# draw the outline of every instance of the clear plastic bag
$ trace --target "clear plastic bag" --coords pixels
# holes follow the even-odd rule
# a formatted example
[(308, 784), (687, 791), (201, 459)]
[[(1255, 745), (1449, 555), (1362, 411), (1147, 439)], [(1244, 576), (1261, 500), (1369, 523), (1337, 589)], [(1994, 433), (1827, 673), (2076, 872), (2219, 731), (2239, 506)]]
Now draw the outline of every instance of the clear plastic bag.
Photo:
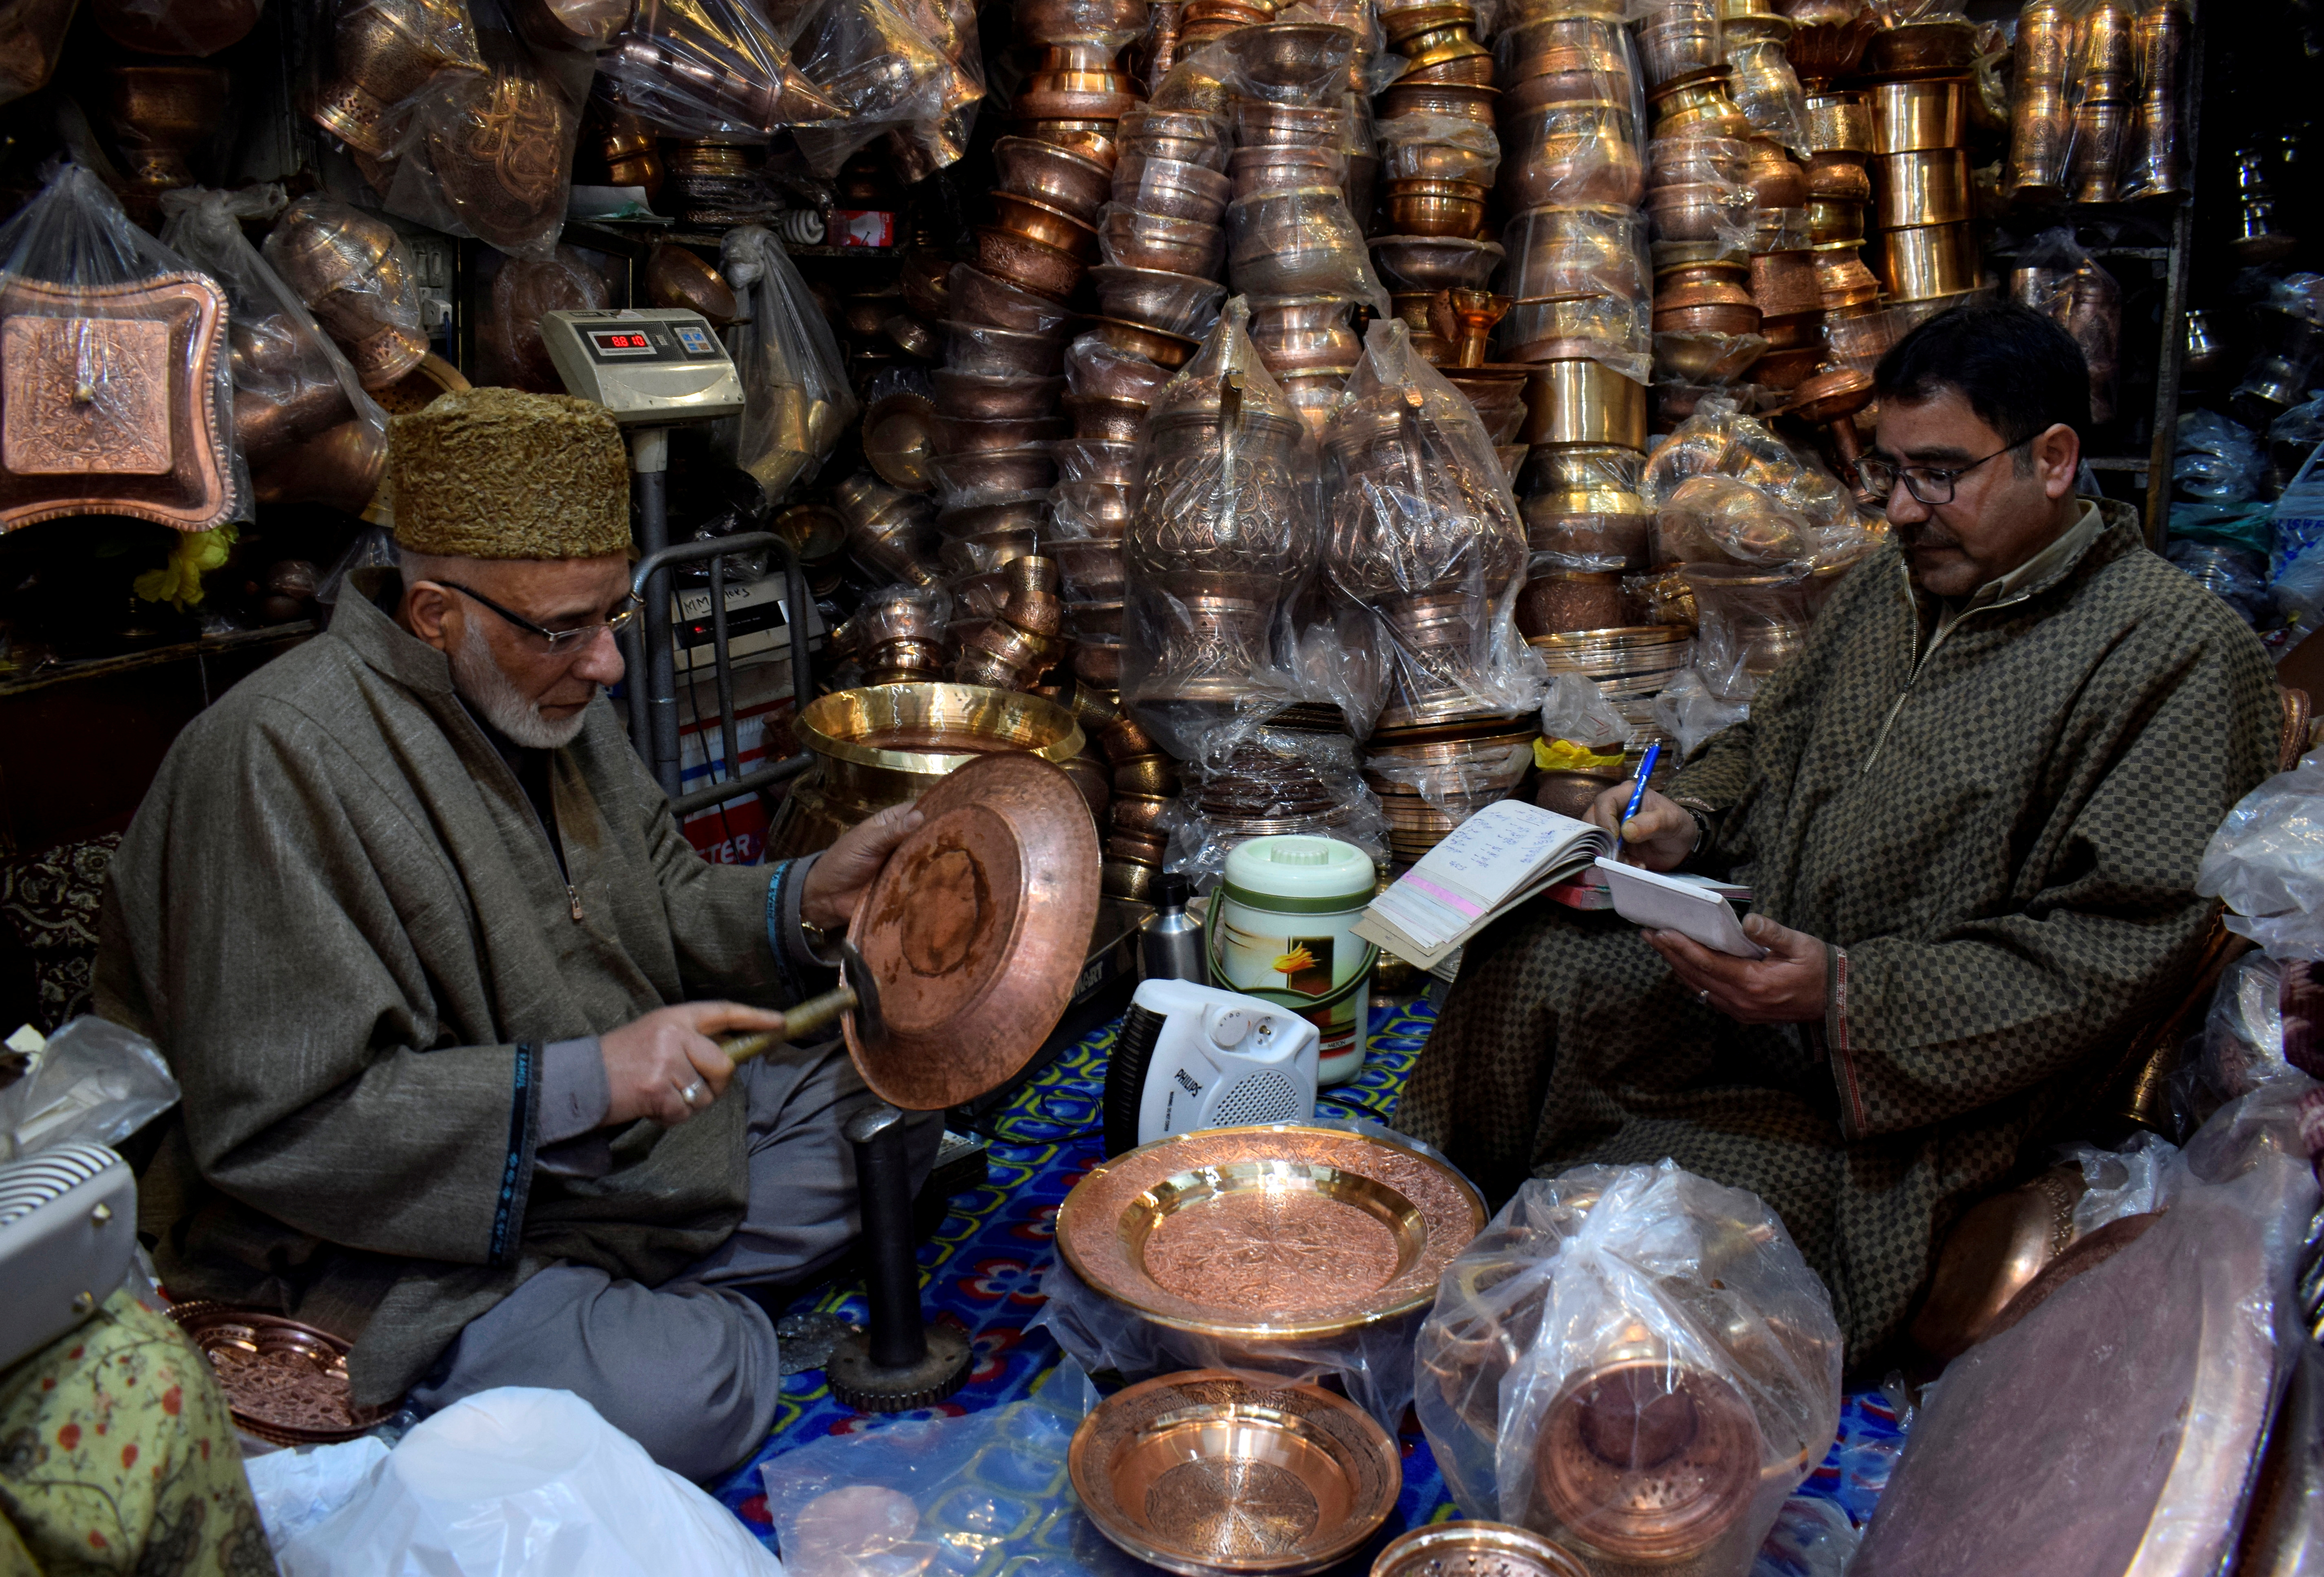
[(1506, 223), (1501, 240), (1505, 254), (1499, 291), (1514, 302), (1499, 328), (1502, 362), (1588, 357), (1600, 362), (1634, 382), (1645, 383), (1652, 372), (1651, 281), (1646, 221), (1636, 212), (1545, 208), (1518, 212)]
[(2086, 1185), (2072, 1212), (2076, 1238), (2085, 1237), (2103, 1226), (2129, 1215), (2149, 1213), (2167, 1208), (2178, 1147), (2153, 1133), (2139, 1132), (2115, 1149), (2102, 1149), (2085, 1141), (2059, 1147), (2057, 1157), (2079, 1165)]
[(2080, 346), (2089, 367), (2092, 420), (2100, 424), (2112, 420), (2121, 325), (2121, 295), (2118, 284), (2077, 241), (2071, 226), (2059, 226), (2038, 235), (2021, 254), (2009, 277), (2012, 298), (2057, 321)]
[(2324, 754), (2310, 753), (2292, 770), (2273, 776), (2237, 803), (2211, 837), (2196, 878), (2197, 893), (2223, 899), (2228, 910), (2223, 919), (2228, 930), (2251, 938), (2277, 961), (2324, 959)]
[(427, 354), (429, 342), (422, 329), (415, 272), (403, 240), (383, 221), (318, 192), (289, 203), (261, 246), (263, 256), (348, 357), (364, 389), (378, 392), (407, 375)]
[(673, 135), (697, 138), (740, 133), (766, 136), (785, 126), (816, 124), (842, 117), (846, 113), (794, 66), (789, 48), (797, 33), (797, 18), (780, 33), (752, 0), (640, 0), (630, 23), (598, 63), (617, 103)]
[(1352, 219), (1345, 195), (1337, 187), (1305, 187), (1263, 192), (1233, 200), (1226, 210), (1225, 226), (1230, 277), (1236, 293), (1251, 296), (1332, 297), (1365, 302), (1384, 318), (1391, 305), (1372, 268), (1362, 234)]
[[(362, 388), (354, 370), (299, 299), (244, 235), (243, 221), (269, 217), (284, 206), (282, 188), (269, 184), (230, 192), (188, 187), (162, 194), (163, 243), (225, 287), (228, 298), (236, 446), (253, 474), (254, 497), (263, 503), (318, 502), (351, 513), (362, 512), (376, 491), (386, 456), (385, 414)], [(309, 446), (337, 462), (327, 468), (291, 462), (292, 451)]]
[(721, 272), (749, 309), (748, 317), (730, 332), (730, 346), (744, 389), (746, 407), (739, 416), (720, 421), (713, 429), (713, 447), (758, 482), (766, 503), (777, 502), (794, 484), (811, 479), (860, 412), (832, 329), (779, 240), (763, 226), (749, 226), (728, 231), (721, 244)]
[[(1067, 346), (1065, 357), (1065, 373), (1070, 392), (1078, 397), (1123, 398), (1150, 404), (1170, 381), (1174, 374), (1139, 354), (1120, 350), (1093, 333), (1078, 337)], [(1218, 332), (1216, 322), (1204, 337), (1206, 340)]]
[(1525, 536), (1508, 484), (1471, 404), (1411, 348), (1408, 328), (1400, 318), (1381, 318), (1367, 329), (1366, 348), (1324, 430), (1321, 513), (1327, 533), (1323, 567), (1340, 595), (1371, 610), (1392, 664), (1393, 687), (1379, 723), (1391, 727), (1459, 716), (1532, 712), (1547, 670), (1515, 629), (1514, 610), (1526, 565)]
[(2184, 412), (2178, 420), (2172, 476), (2180, 493), (2198, 501), (2214, 504), (2250, 502), (2257, 497), (2265, 469), (2255, 434), (2242, 425), (2207, 409)]
[(1216, 279), (1227, 256), (1228, 233), (1224, 225), (1201, 225), (1144, 213), (1110, 202), (1102, 208), (1097, 225), (1102, 259), (1108, 266), (1150, 269)]
[(1677, 674), (1654, 699), (1653, 716), (1656, 727), (1678, 742), (1683, 758), (1691, 758), (1711, 737), (1749, 716), (1748, 697), (1729, 698), (1714, 691), (1702, 671), (1692, 666)]
[(2247, 624), (2256, 626), (2269, 615), (2273, 605), (2267, 576), (2268, 562), (2266, 555), (2223, 543), (2182, 540), (2169, 544), (2165, 557), (2204, 588), (2221, 599)]
[(1281, 717), (1285, 696), (1255, 696), (1243, 702), (1233, 715), (1205, 730), (1194, 754), (1180, 764), (1184, 793), (1164, 816), (1160, 828), (1169, 839), (1164, 868), (1188, 875), (1197, 890), (1209, 890), (1223, 876), (1228, 855), (1254, 836), (1301, 834), (1329, 836), (1355, 845), (1378, 865), (1387, 862), (1389, 820), (1360, 769), (1357, 742), (1344, 733), (1323, 727), (1289, 727)]
[(1551, 103), (1506, 121), (1505, 160), (1499, 196), (1511, 209), (1590, 206), (1621, 208), (1637, 206), (1644, 190), (1645, 174), (1635, 122), (1627, 107), (1614, 104), (1584, 101)]
[(1690, 563), (1682, 571), (1699, 610), (1694, 669), (1712, 695), (1724, 701), (1748, 700), (1761, 682), (1803, 646), (1809, 620), (1804, 567), (1786, 566), (1771, 570), (1748, 566)]
[(78, 1141), (115, 1147), (177, 1102), (180, 1091), (155, 1047), (144, 1038), (100, 1018), (83, 1016), (69, 1021), (31, 1055), (24, 1073), (0, 1091), (0, 1161), (11, 1161), (56, 1144)]
[(477, 76), (487, 69), (477, 28), (466, 0), (337, 0), (323, 9), (329, 24), (315, 29), (308, 59), (307, 113), (314, 122), (344, 144), (383, 196), (388, 182), (379, 162), (396, 159), (419, 97), (440, 71)]
[(1618, 752), (1627, 748), (1630, 729), (1595, 682), (1582, 675), (1566, 670), (1550, 673), (1541, 711), (1541, 728), (1544, 740), (1565, 742), (1600, 755)]
[(1183, 760), (1195, 752), (1204, 730), (1243, 696), (1271, 683), (1273, 630), (1285, 588), (1297, 586), (1314, 565), (1318, 542), (1303, 504), (1308, 493), (1299, 418), (1260, 361), (1248, 331), (1249, 306), (1239, 297), (1230, 300), (1203, 347), (1154, 399), (1146, 426), (1136, 513), (1128, 530), (1122, 696), (1124, 705), (1171, 754)]
[(1654, 562), (1744, 566), (1785, 572), (1803, 567), (1812, 560), (1817, 546), (1809, 521), (1763, 490), (1713, 472), (1688, 478), (1675, 485), (1655, 512)]
[(1455, 180), (1492, 186), (1501, 166), (1501, 143), (1492, 125), (1469, 118), (1422, 114), (1406, 114), (1374, 121), (1373, 130), (1379, 149), (1380, 178), (1386, 180), (1415, 179)]
[(89, 169), (68, 161), (44, 170), (42, 189), (0, 226), (0, 342), (11, 383), (0, 480), (0, 532), (50, 517), (81, 513), (129, 515), (194, 533), (251, 518), (252, 484), (235, 446), (227, 291), (131, 222), (113, 195)]
[(967, 150), (977, 109), (987, 93), (982, 52), (973, 0), (897, 0), (898, 9), (914, 29), (935, 47), (945, 60), (945, 75), (930, 93), (937, 112), (888, 129), (885, 139), (890, 160), (901, 181), (912, 184), (958, 161)]
[(1829, 1295), (1772, 1211), (1754, 1194), (1707, 1182), (1666, 1160), (1655, 1167), (1583, 1167), (1552, 1180), (1530, 1180), (1449, 1268), (1417, 1342), (1416, 1409), (1451, 1492), (1465, 1515), (1530, 1526), (1607, 1571), (1651, 1561), (1715, 1577), (1743, 1577), (1790, 1492), (1828, 1452), (1840, 1418), (1841, 1344)]
[(1784, 40), (1752, 27), (1747, 34), (1730, 21), (1724, 38), (1727, 62), (1732, 72), (1729, 95), (1755, 132), (1804, 159), (1810, 154), (1805, 95), (1796, 73), (1786, 55)]
[[(982, 98), (982, 84), (960, 69), (939, 43), (913, 24), (901, 8), (887, 0), (827, 0), (813, 11), (794, 48), (798, 68), (843, 115), (793, 128), (793, 135), (813, 171), (827, 180), (836, 174), (848, 157), (890, 128), (911, 125), (934, 126)], [(936, 10), (924, 14), (924, 21), (950, 15)]]
[[(1645, 503), (1659, 513), (1688, 481), (1712, 475), (1741, 482), (1763, 493), (1768, 503), (1747, 532), (1738, 520), (1729, 549), (1709, 556), (1745, 563), (1799, 561), (1812, 558), (1828, 540), (1836, 553), (1862, 545), (1862, 526), (1849, 493), (1820, 464), (1807, 463), (1760, 420), (1742, 412), (1729, 395), (1699, 401), (1696, 412), (1655, 447), (1642, 473), (1639, 492)], [(1793, 548), (1789, 532), (1803, 525), (1810, 535), (1804, 554)], [(1656, 563), (1676, 562), (1689, 555), (1657, 554)], [(1727, 507), (1748, 514), (1748, 505), (1738, 501)]]

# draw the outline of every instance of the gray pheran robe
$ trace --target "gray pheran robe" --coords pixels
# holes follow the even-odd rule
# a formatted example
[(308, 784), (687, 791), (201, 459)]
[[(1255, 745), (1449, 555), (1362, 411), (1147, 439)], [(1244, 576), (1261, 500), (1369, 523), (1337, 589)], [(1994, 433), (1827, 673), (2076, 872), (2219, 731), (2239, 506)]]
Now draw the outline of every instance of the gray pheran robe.
[(184, 1088), (182, 1117), (143, 1183), (142, 1214), (172, 1293), (268, 1305), (351, 1337), (356, 1404), (392, 1401), (423, 1373), (459, 1330), (537, 1271), (563, 1259), (656, 1285), (724, 1240), (746, 1200), (744, 1105), (726, 1099), (676, 1130), (641, 1121), (614, 1137), (613, 1170), (591, 1180), (536, 1172), (540, 1049), (551, 1041), (605, 1032), (667, 1003), (711, 995), (773, 1004), (786, 996), (768, 936), (770, 869), (710, 865), (693, 853), (602, 697), (576, 743), (551, 754), (555, 811), (571, 890), (523, 789), (454, 694), (447, 662), (350, 587), (327, 632), (239, 684), (179, 738), (120, 849), (105, 901), (97, 1010), (152, 1038)]

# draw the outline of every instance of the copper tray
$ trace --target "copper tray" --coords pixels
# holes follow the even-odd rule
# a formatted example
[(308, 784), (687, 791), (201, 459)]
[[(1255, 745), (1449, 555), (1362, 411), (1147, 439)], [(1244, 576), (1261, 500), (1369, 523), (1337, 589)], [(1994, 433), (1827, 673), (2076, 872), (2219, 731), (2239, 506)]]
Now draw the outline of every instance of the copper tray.
[(1334, 1334), (1413, 1312), (1432, 1303), (1442, 1271), (1483, 1227), (1487, 1213), (1477, 1192), (1451, 1166), (1391, 1139), (1296, 1124), (1204, 1130), (1165, 1138), (1102, 1164), (1074, 1185), (1059, 1209), (1056, 1236), (1069, 1268), (1093, 1288), (1162, 1324), (1215, 1336), (1264, 1339)]
[(339, 1443), (360, 1435), (388, 1416), (392, 1408), (355, 1409), (351, 1405), (346, 1363), (350, 1344), (327, 1332), (282, 1316), (216, 1302), (198, 1301), (176, 1305), (168, 1313), (213, 1366), (236, 1427), (270, 1443), (286, 1446)]
[(1165, 1375), (1129, 1388), (1100, 1403), (1079, 1425), (1068, 1451), (1068, 1471), (1084, 1508), (1101, 1533), (1132, 1556), (1188, 1577), (1264, 1572), (1277, 1577), (1318, 1572), (1349, 1556), (1380, 1527), (1403, 1487), (1397, 1446), (1376, 1423), (1350, 1401), (1309, 1383), (1267, 1383), (1212, 1369)]
[(1529, 1529), (1506, 1524), (1465, 1518), (1418, 1527), (1397, 1537), (1382, 1550), (1371, 1566), (1370, 1577), (1591, 1577), (1588, 1568), (1564, 1549)]
[(851, 1057), (873, 1093), (906, 1110), (938, 1111), (986, 1094), (1019, 1074), (1062, 1016), (1083, 969), (1100, 898), (1100, 853), (1089, 807), (1069, 776), (1038, 756), (1013, 752), (976, 757), (927, 790), (917, 801), (926, 821), (890, 857), (850, 925), (849, 936), (876, 982), (887, 1036), (877, 1047), (865, 1043), (852, 1013), (844, 1026)]
[(221, 429), (218, 362), (224, 350), (227, 303), (219, 286), (199, 272), (169, 272), (113, 285), (68, 286), (17, 276), (0, 283), (0, 532), (47, 519), (82, 513), (124, 514), (186, 530), (206, 530), (229, 516), (236, 502), (229, 467), (231, 436)]

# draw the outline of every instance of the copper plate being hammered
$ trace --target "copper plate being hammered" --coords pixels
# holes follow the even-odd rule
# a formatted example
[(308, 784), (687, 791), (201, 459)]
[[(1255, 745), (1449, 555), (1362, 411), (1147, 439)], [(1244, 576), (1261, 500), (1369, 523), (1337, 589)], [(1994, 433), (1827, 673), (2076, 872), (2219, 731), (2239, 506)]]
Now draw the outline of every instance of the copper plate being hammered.
[(1076, 1494), (1098, 1531), (1135, 1557), (1188, 1577), (1265, 1573), (1277, 1577), (1319, 1572), (1350, 1555), (1381, 1526), (1401, 1491), (1401, 1469), (1396, 1444), (1369, 1416), (1345, 1399), (1312, 1384), (1264, 1381), (1215, 1370), (1194, 1370), (1149, 1379), (1102, 1401), (1081, 1424), (1068, 1450), (1068, 1467)]
[(287, 1446), (338, 1443), (355, 1438), (387, 1417), (391, 1408), (355, 1409), (352, 1405), (346, 1366), (349, 1343), (327, 1332), (279, 1315), (216, 1302), (198, 1301), (176, 1305), (168, 1312), (214, 1368), (237, 1428), (268, 1442)]
[(1442, 1271), (1483, 1227), (1487, 1213), (1477, 1192), (1447, 1164), (1391, 1139), (1298, 1124), (1204, 1130), (1166, 1138), (1103, 1164), (1075, 1185), (1059, 1209), (1056, 1236), (1068, 1265), (1088, 1286), (1166, 1325), (1216, 1336), (1258, 1338), (1334, 1334), (1410, 1312), (1432, 1303)]
[(987, 1094), (1019, 1072), (1063, 1015), (1084, 965), (1100, 894), (1100, 852), (1088, 807), (1068, 775), (1038, 756), (1011, 752), (980, 756), (942, 779), (918, 799), (925, 822), (891, 856), (851, 924), (849, 936), (875, 980), (886, 1037), (876, 1045), (866, 1043), (852, 1013), (844, 1025), (850, 1056), (873, 1093), (906, 1110), (937, 1111)]

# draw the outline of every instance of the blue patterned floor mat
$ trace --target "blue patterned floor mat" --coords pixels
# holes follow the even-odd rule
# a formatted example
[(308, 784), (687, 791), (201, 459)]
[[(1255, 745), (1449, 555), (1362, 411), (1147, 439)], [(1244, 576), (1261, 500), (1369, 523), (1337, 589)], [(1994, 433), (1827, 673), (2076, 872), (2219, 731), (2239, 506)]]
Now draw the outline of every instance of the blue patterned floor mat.
[[(950, 1213), (919, 1254), (927, 1316), (969, 1333), (976, 1362), (964, 1388), (939, 1407), (895, 1418), (962, 1416), (1021, 1399), (1059, 1362), (1060, 1351), (1047, 1331), (1026, 1331), (1041, 1304), (1038, 1284), (1052, 1252), (1055, 1214), (1071, 1186), (1102, 1157), (1102, 1094), (1106, 1065), (1118, 1026), (1109, 1024), (1061, 1054), (996, 1120), (984, 1185), (952, 1197)], [(771, 1545), (774, 1533), (761, 1488), (760, 1464), (817, 1437), (878, 1427), (886, 1421), (856, 1413), (834, 1399), (819, 1370), (787, 1377), (770, 1436), (758, 1454), (727, 1477), (713, 1492), (756, 1535)], [(1847, 1397), (1835, 1448), (1800, 1494), (1837, 1503), (1858, 1527), (1868, 1518), (1903, 1436), (1894, 1410), (1878, 1391)], [(1318, 1115), (1388, 1120), (1434, 1020), (1431, 1008), (1375, 1007), (1365, 1065), (1354, 1083), (1326, 1091), (1317, 1102)], [(1425, 1437), (1414, 1427), (1402, 1435), (1404, 1488), (1393, 1525), (1411, 1526), (1456, 1515)], [(859, 1323), (867, 1316), (862, 1287), (857, 1283), (835, 1283), (800, 1295), (788, 1312), (837, 1314)]]

